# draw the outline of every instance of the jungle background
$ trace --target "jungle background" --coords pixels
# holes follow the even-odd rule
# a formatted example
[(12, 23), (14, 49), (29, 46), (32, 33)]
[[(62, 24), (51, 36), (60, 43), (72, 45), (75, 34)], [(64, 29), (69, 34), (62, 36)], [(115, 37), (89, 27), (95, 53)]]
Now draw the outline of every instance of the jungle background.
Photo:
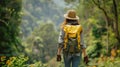
[[(88, 67), (119, 67), (120, 65), (120, 13), (120, 0), (0, 0), (0, 67), (64, 67), (63, 60), (63, 58), (61, 62), (56, 62), (56, 58), (57, 48), (58, 43), (57, 43), (61, 24), (64, 20), (63, 14), (64, 15), (65, 14), (67, 10), (72, 9), (76, 10), (77, 14), (79, 17), (80, 23), (83, 27), (84, 31), (84, 39), (85, 43), (87, 46), (86, 51), (87, 49), (87, 54), (89, 57), (90, 63), (89, 61)], [(86, 65), (82, 61), (80, 67), (86, 67)]]

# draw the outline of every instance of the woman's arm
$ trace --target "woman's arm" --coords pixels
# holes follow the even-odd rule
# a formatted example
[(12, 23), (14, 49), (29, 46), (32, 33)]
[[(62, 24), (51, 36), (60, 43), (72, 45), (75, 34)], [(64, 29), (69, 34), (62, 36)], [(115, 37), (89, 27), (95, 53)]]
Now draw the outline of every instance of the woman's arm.
[(81, 43), (80, 43), (82, 48), (82, 52), (84, 57), (87, 56), (86, 53), (86, 46), (84, 42), (84, 39), (83, 30), (80, 35), (81, 39)]
[(61, 55), (62, 48), (58, 47), (57, 54), (57, 55)]
[(61, 29), (58, 40), (58, 44), (57, 55), (57, 61), (61, 61), (61, 55), (62, 49), (64, 45), (63, 46), (64, 40), (64, 31), (62, 30)]
[(63, 46), (64, 40), (64, 32), (65, 31), (61, 30), (59, 35), (58, 42), (58, 46), (57, 55), (61, 55), (62, 49), (64, 45)]
[(82, 51), (84, 57), (88, 56), (86, 54), (86, 48), (83, 48)]
[(85, 65), (86, 64), (88, 64), (89, 60), (87, 55), (86, 52), (86, 45), (84, 44), (83, 33), (82, 31), (81, 33), (81, 39), (82, 51), (84, 58)]

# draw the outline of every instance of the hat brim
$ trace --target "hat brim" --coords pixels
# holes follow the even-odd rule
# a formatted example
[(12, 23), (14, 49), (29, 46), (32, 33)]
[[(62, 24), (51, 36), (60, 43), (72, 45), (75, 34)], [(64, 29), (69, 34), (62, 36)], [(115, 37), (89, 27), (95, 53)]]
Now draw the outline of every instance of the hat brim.
[(64, 16), (66, 19), (77, 20), (79, 20), (79, 17), (77, 16), (74, 18), (68, 17), (67, 13), (66, 15), (65, 13)]

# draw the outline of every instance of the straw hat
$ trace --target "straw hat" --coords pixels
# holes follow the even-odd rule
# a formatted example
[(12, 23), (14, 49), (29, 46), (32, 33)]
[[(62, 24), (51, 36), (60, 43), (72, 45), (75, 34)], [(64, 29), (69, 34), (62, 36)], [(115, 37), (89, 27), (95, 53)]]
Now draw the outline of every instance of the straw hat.
[(79, 18), (80, 17), (76, 16), (76, 14), (75, 10), (67, 10), (69, 11), (65, 14), (64, 15), (65, 18), (68, 19), (74, 20), (78, 20)]

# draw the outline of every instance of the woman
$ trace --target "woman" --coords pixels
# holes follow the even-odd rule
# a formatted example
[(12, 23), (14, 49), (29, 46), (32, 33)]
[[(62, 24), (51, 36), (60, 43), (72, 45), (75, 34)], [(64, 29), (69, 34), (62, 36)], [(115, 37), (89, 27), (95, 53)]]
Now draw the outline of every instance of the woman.
[[(76, 16), (76, 14), (75, 10), (68, 10), (67, 14), (64, 14), (65, 20), (62, 25), (62, 29), (61, 29), (58, 41), (59, 45), (58, 46), (57, 57), (57, 61), (61, 61), (61, 52), (63, 52), (63, 55), (65, 67), (70, 67), (72, 63), (72, 67), (78, 67), (80, 62), (82, 53), (83, 53), (85, 63), (89, 62), (88, 61), (88, 58), (86, 54), (86, 50), (85, 52), (86, 45), (84, 44), (83, 37), (83, 31), (81, 25), (79, 23), (79, 18), (80, 17)], [(70, 34), (69, 30), (71, 31), (73, 30), (72, 34)], [(74, 33), (79, 33), (79, 35), (78, 35)], [(75, 31), (79, 31), (80, 32), (75, 32)], [(74, 36), (76, 37), (73, 37)]]

